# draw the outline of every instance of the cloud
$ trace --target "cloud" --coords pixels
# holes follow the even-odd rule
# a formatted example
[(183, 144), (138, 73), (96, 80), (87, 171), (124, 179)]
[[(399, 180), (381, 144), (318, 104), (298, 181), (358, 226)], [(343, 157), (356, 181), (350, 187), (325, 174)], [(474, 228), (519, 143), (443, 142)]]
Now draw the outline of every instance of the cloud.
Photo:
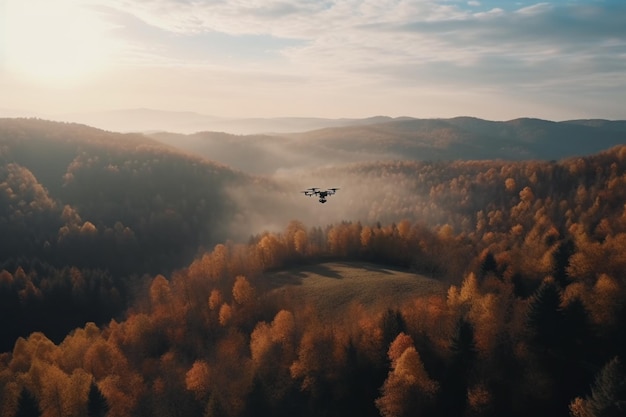
[[(560, 6), (542, 2), (507, 12), (498, 8), (471, 12), (451, 3), (431, 1), (412, 2), (400, 0), (269, 1), (247, 0), (219, 1), (150, 0), (144, 1), (115, 0), (107, 4), (134, 16), (137, 25), (153, 28), (148, 39), (135, 38), (144, 45), (157, 44), (165, 45), (161, 51), (165, 56), (176, 56), (176, 51), (191, 50), (185, 59), (192, 60), (217, 47), (248, 56), (273, 54), (281, 54), (291, 62), (305, 66), (314, 65), (318, 71), (324, 68), (353, 71), (366, 67), (366, 62), (394, 62), (403, 65), (419, 62), (449, 62), (456, 65), (482, 62), (482, 57), (501, 55), (517, 59), (522, 63), (543, 59), (550, 50), (555, 54), (574, 54), (591, 59), (608, 57), (616, 52), (623, 53), (626, 42), (626, 8), (618, 5), (597, 4)], [(132, 30), (127, 20), (127, 35)]]
[[(300, 114), (322, 115), (314, 110), (322, 101), (346, 108), (372, 108), (382, 100), (378, 96), (395, 94), (383, 108), (374, 111), (391, 113), (404, 100), (410, 106), (409, 96), (434, 93), (437, 87), (444, 97), (460, 91), (478, 98), (487, 91), (516, 98), (523, 89), (527, 95), (552, 93), (557, 97), (568, 97), (562, 104), (567, 108), (581, 93), (597, 91), (626, 91), (626, 7), (615, 1), (579, 1), (519, 2), (446, 0), (88, 0), (91, 7), (114, 28), (109, 32), (125, 46), (117, 55), (118, 66), (142, 67), (156, 74), (162, 68), (187, 68), (190, 74), (203, 74), (194, 83), (223, 82), (225, 93), (220, 96), (221, 100), (242, 99), (246, 94), (265, 99), (275, 95), (276, 101), (288, 103), (292, 97), (311, 97), (296, 104)], [(626, 98), (611, 102), (614, 107), (626, 108)], [(279, 79), (280, 90), (267, 83)], [(616, 100), (616, 94), (608, 94), (607, 99)], [(172, 89), (163, 83), (164, 93)], [(189, 83), (184, 91), (193, 91)]]

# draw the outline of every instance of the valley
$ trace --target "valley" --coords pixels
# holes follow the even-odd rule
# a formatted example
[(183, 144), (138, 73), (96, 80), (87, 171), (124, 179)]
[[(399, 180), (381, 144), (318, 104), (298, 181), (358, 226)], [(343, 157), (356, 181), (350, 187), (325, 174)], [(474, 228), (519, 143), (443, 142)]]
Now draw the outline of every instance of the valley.
[[(620, 330), (626, 320), (626, 258), (626, 154), (621, 121), (548, 122), (528, 119), (499, 123), (466, 118), (423, 121), (401, 119), (290, 134), (241, 136), (205, 132), (192, 135), (115, 133), (77, 124), (31, 119), (0, 119), (0, 352), (0, 417), (11, 417), (35, 406), (46, 415), (86, 415), (88, 410), (115, 417), (135, 415), (231, 416), (408, 415), (586, 416), (598, 407), (611, 408), (598, 391), (622, 402), (626, 339)], [(299, 192), (312, 186), (341, 188), (324, 206)]]

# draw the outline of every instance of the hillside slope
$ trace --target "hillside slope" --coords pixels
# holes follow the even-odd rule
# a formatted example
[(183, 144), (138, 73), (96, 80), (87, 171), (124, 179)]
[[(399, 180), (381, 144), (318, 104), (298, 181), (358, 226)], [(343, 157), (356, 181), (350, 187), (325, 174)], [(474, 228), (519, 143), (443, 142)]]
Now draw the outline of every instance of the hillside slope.
[(220, 226), (232, 210), (232, 203), (223, 191), (231, 185), (247, 183), (248, 177), (226, 167), (188, 154), (141, 135), (112, 133), (78, 124), (57, 123), (34, 119), (0, 119), (0, 234), (12, 237), (0, 243), (1, 262), (11, 258), (36, 258), (59, 266), (70, 265), (107, 269), (125, 273), (158, 272), (183, 265), (190, 260), (200, 245), (211, 245), (225, 238)]

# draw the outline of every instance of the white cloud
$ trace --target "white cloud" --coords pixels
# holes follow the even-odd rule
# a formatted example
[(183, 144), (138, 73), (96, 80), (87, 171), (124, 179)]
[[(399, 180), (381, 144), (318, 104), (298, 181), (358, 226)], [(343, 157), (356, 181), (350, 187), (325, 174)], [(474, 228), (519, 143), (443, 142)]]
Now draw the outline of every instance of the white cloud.
[[(396, 94), (396, 102), (408, 105), (411, 95), (439, 92), (448, 99), (460, 90), (476, 98), (488, 91), (502, 96), (518, 97), (528, 91), (526, 99), (550, 93), (555, 100), (562, 96), (565, 107), (592, 91), (607, 91), (609, 100), (617, 107), (626, 108), (626, 104), (608, 91), (626, 93), (626, 24), (626, 7), (608, 2), (546, 2), (516, 6), (490, 1), (367, 0), (85, 0), (112, 28), (111, 37), (117, 37), (126, 46), (115, 55), (120, 73), (127, 67), (141, 67), (154, 79), (144, 90), (138, 89), (137, 100), (162, 94), (177, 94), (171, 84), (187, 94), (193, 94), (191, 75), (179, 80), (175, 75), (162, 84), (162, 92), (152, 92), (158, 78), (173, 67), (193, 74), (195, 83), (220, 83), (220, 87), (203, 87), (230, 103), (247, 95), (265, 99), (275, 94), (285, 101), (296, 94), (313, 96), (315, 100), (298, 102), (298, 108), (314, 113), (314, 105), (325, 98), (348, 109), (351, 97), (374, 104), (382, 94)], [(207, 102), (206, 98), (186, 99), (189, 105)], [(279, 93), (271, 91), (277, 84), (284, 90)]]
[(516, 14), (529, 16), (538, 15), (547, 12), (551, 10), (553, 6), (548, 3), (540, 3), (529, 6), (520, 8), (515, 12)]

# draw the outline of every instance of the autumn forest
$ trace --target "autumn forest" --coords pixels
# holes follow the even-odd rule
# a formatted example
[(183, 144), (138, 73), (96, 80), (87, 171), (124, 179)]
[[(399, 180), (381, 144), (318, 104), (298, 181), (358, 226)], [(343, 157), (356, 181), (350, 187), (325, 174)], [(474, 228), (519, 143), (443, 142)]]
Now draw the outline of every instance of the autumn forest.
[[(555, 159), (555, 149), (568, 146), (566, 140), (547, 145), (551, 157), (527, 159), (464, 159), (370, 158), (382, 149), (405, 149), (412, 135), (405, 131), (399, 143), (391, 136), (378, 136), (352, 152), (348, 146), (330, 163), (323, 163), (328, 146), (309, 133), (306, 146), (316, 146), (315, 164), (299, 169), (291, 165), (269, 172), (248, 172), (207, 155), (178, 148), (154, 135), (112, 133), (82, 125), (31, 119), (0, 119), (0, 417), (157, 416), (241, 417), (256, 416), (510, 416), (593, 417), (626, 415), (626, 145), (613, 145), (597, 152), (576, 154), (575, 148)], [(324, 206), (298, 192), (309, 186), (340, 186), (340, 191)], [(324, 296), (342, 303), (322, 303), (310, 296), (312, 275), (334, 280)], [(468, 149), (486, 145), (439, 131), (437, 150), (461, 139)], [(303, 139), (286, 136), (276, 140), (275, 158), (286, 142), (293, 155), (302, 150)], [(362, 290), (398, 295), (366, 303), (357, 293)], [(353, 296), (344, 297), (348, 280), (333, 265), (354, 274)], [(395, 280), (400, 275), (416, 279), (410, 293)], [(233, 148), (220, 148), (223, 155), (235, 155), (245, 137), (238, 137)], [(359, 287), (359, 271), (377, 274)], [(259, 157), (254, 163), (261, 169), (276, 163)], [(532, 125), (520, 120), (528, 144)], [(610, 136), (624, 143), (622, 126)]]

